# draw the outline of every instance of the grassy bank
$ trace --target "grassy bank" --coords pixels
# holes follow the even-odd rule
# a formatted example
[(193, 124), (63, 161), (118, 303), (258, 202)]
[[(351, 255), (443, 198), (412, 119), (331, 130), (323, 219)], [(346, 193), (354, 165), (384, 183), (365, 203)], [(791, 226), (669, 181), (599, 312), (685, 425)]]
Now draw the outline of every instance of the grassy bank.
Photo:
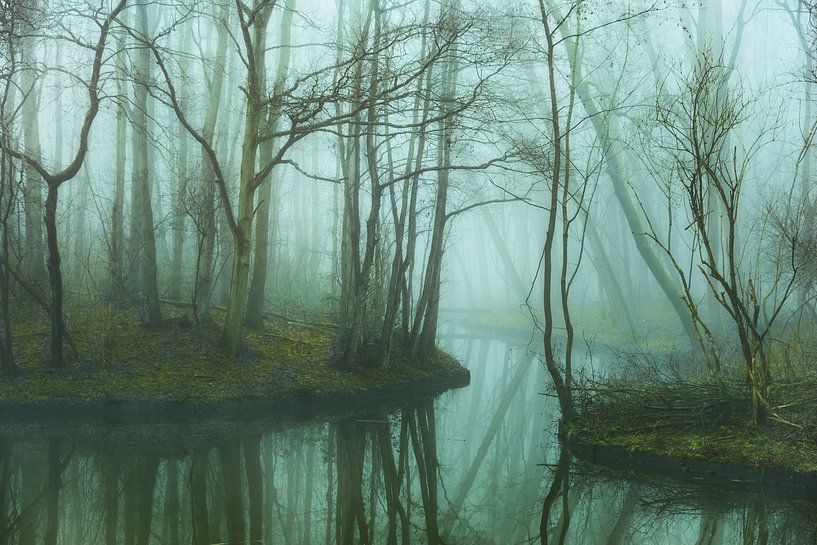
[(107, 307), (73, 309), (68, 318), (73, 349), (71, 366), (64, 370), (50, 370), (46, 365), (49, 335), (46, 320), (23, 320), (17, 327), (15, 345), (19, 369), (18, 377), (0, 379), (0, 403), (6, 408), (68, 405), (93, 407), (130, 403), (187, 405), (200, 407), (215, 406), (226, 402), (269, 401), (284, 405), (289, 401), (316, 401), (359, 396), (418, 384), (461, 380), (467, 373), (451, 356), (441, 352), (421, 361), (398, 357), (386, 368), (340, 372), (330, 365), (331, 329), (327, 326), (302, 325), (279, 319), (268, 320), (262, 330), (247, 332), (244, 354), (238, 361), (226, 357), (219, 347), (221, 316), (216, 311), (212, 321), (195, 326), (182, 309), (166, 308), (166, 319), (160, 328), (144, 329), (136, 316), (116, 312)]
[(636, 464), (640, 454), (655, 460), (659, 457), (731, 465), (770, 471), (817, 475), (817, 380), (813, 378), (777, 385), (772, 393), (772, 415), (766, 424), (756, 427), (748, 425), (749, 400), (739, 385), (696, 383), (679, 383), (661, 386), (630, 386), (611, 384), (593, 393), (591, 402), (584, 413), (563, 425), (563, 437), (568, 444), (580, 445), (585, 452), (589, 446), (597, 451), (631, 453)]

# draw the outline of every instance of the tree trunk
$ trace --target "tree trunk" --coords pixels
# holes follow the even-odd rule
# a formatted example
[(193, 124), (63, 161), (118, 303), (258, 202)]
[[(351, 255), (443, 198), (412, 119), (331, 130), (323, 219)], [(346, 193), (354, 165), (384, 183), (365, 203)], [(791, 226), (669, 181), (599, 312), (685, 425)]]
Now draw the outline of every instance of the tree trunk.
[[(255, 253), (246, 317), (247, 327), (260, 328), (263, 323), (263, 315), (266, 293), (267, 275), (269, 268), (270, 216), (274, 199), (278, 199), (278, 192), (272, 189), (277, 180), (271, 175), (260, 185), (256, 228)], [(278, 104), (278, 99), (284, 92), (291, 56), (290, 48), (292, 29), (292, 22), (297, 0), (286, 0), (281, 20), (279, 51), (272, 100), (273, 104)], [(262, 165), (270, 164), (273, 157), (274, 139), (270, 138), (261, 144), (260, 155)], [(267, 132), (275, 133), (280, 113), (277, 107), (270, 108), (266, 120)]]
[(13, 163), (3, 147), (0, 151), (0, 323), (3, 327), (0, 331), (0, 372), (7, 374), (13, 374), (16, 370), (13, 346), (13, 325), (11, 315), (11, 282), (12, 274), (10, 268), (10, 246), (9, 219), (13, 211), (15, 202), (13, 186)]
[(248, 66), (246, 89), (246, 103), (245, 122), (240, 171), (238, 211), (235, 228), (233, 235), (234, 241), (232, 269), (230, 280), (227, 310), (222, 337), (222, 345), (233, 357), (238, 356), (241, 342), (241, 327), (244, 319), (248, 293), (251, 252), (252, 246), (251, 242), (256, 184), (256, 166), (258, 151), (260, 121), (264, 111), (266, 68), (265, 64), (266, 32), (271, 12), (271, 4), (266, 4), (254, 17), (251, 27), (242, 17), (241, 24), (246, 33), (245, 44), (248, 58), (252, 59)]
[[(110, 297), (113, 302), (118, 302), (122, 295), (124, 277), (124, 221), (125, 173), (126, 158), (127, 114), (124, 104), (120, 104), (117, 109), (116, 118), (115, 176), (115, 185), (111, 216), (110, 275)], [(116, 58), (116, 76), (117, 94), (124, 103), (127, 98), (127, 90), (123, 81), (125, 74), (125, 66), (124, 53), (119, 53)], [(123, 51), (125, 46), (121, 37), (118, 41), (118, 50)]]
[[(44, 286), (46, 279), (46, 268), (43, 246), (42, 219), (43, 215), (42, 194), (43, 178), (30, 164), (26, 163), (24, 167), (25, 179), (22, 190), (25, 224), (25, 251), (23, 265), (26, 273), (34, 285), (40, 288)], [(20, 84), (22, 89), (24, 100), (21, 106), (24, 145), (28, 156), (39, 161), (41, 157), (41, 149), (38, 114), (40, 106), (41, 86), (37, 85), (33, 63), (37, 60), (30, 56), (35, 47), (24, 42), (22, 46), (22, 61), (23, 65)]]
[(65, 364), (63, 350), (65, 335), (65, 325), (63, 319), (63, 283), (61, 269), (61, 258), (58, 244), (56, 215), (58, 199), (58, 185), (49, 183), (45, 211), (45, 220), (48, 251), (48, 274), (50, 289), (50, 328), (51, 332), (50, 341), (50, 365), (55, 368), (63, 368)]
[[(438, 152), (438, 165), (441, 169), (437, 177), (437, 190), (435, 200), (435, 208), (430, 250), (422, 290), (414, 320), (412, 350), (416, 354), (429, 354), (434, 350), (435, 345), (439, 306), (441, 274), (447, 218), (446, 212), (449, 180), (449, 168), (451, 164), (451, 151), (454, 127), (454, 120), (450, 111), (446, 109), (442, 113), (444, 114), (437, 146)], [(445, 103), (450, 103), (456, 91), (459, 65), (458, 60), (455, 56), (446, 61), (443, 95)], [(420, 319), (422, 319), (422, 329), (420, 329)]]
[[(198, 316), (205, 318), (209, 317), (212, 301), (214, 264), (216, 233), (216, 184), (214, 167), (207, 153), (202, 149), (201, 164), (201, 184), (200, 203), (191, 203), (194, 207), (193, 213), (197, 216), (197, 227), (201, 243), (198, 248), (197, 263), (198, 274), (196, 275), (193, 302)], [(224, 94), (223, 90), (227, 69), (226, 62), (227, 58), (228, 36), (227, 27), (230, 21), (230, 2), (224, 2), (221, 7), (218, 20), (216, 24), (217, 42), (214, 62), (216, 66), (209, 84), (209, 96), (202, 134), (206, 142), (213, 142)], [(222, 115), (229, 116), (229, 110), (225, 110)]]
[[(184, 251), (185, 233), (185, 221), (186, 215), (184, 210), (188, 189), (189, 133), (180, 125), (178, 129), (179, 150), (178, 155), (175, 200), (172, 210), (172, 233), (171, 268), (169, 294), (171, 298), (178, 301), (182, 299), (181, 287), (182, 283), (182, 264)], [(180, 45), (180, 51), (188, 51), (190, 47), (190, 39), (193, 33), (188, 30), (182, 34)], [(179, 104), (181, 108), (185, 109), (188, 99), (185, 85), (180, 89)]]
[(643, 222), (638, 208), (630, 195), (625, 173), (626, 169), (622, 160), (622, 146), (610, 133), (610, 129), (606, 116), (602, 114), (586, 81), (579, 78), (580, 83), (576, 86), (576, 91), (595, 130), (600, 139), (600, 148), (607, 150), (606, 171), (611, 181), (615, 196), (621, 206), (638, 250), (645, 264), (672, 306), (690, 342), (697, 343), (697, 338), (690, 314), (683, 301), (683, 295), (671, 279), (665, 268), (645, 234), (647, 229)]
[(543, 328), (545, 364), (549, 373), (558, 397), (563, 418), (567, 420), (573, 417), (575, 413), (571, 391), (569, 385), (569, 376), (563, 374), (556, 361), (553, 337), (554, 327), (553, 304), (554, 299), (553, 270), (554, 253), (553, 245), (557, 230), (556, 226), (559, 207), (560, 188), (562, 184), (562, 161), (563, 147), (559, 105), (556, 87), (556, 78), (554, 37), (550, 29), (550, 25), (543, 1), (539, 0), (542, 22), (546, 35), (547, 42), (548, 98), (550, 111), (553, 147), (553, 162), (549, 183), (550, 196), (546, 206), (548, 211), (543, 254), (543, 296), (544, 324)]
[[(143, 318), (148, 326), (158, 326), (162, 319), (159, 303), (156, 264), (156, 244), (151, 197), (151, 189), (149, 151), (148, 87), (151, 76), (150, 50), (143, 45), (133, 53), (135, 58), (134, 107), (132, 115), (134, 129), (132, 136), (133, 169), (132, 194), (131, 235), (130, 239), (131, 253), (131, 267), (137, 305), (144, 314)], [(148, 16), (146, 4), (137, 4), (136, 9), (136, 25), (139, 32), (145, 37), (148, 33)]]

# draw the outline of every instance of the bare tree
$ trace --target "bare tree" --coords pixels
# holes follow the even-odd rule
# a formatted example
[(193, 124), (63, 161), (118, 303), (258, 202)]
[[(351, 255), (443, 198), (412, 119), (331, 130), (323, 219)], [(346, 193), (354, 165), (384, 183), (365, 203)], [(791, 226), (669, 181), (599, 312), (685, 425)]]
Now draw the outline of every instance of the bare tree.
[[(796, 253), (796, 236), (782, 242), (776, 257), (771, 280), (766, 279), (746, 261), (742, 247), (747, 242), (741, 231), (745, 214), (741, 200), (754, 157), (762, 144), (764, 133), (750, 138), (747, 144), (735, 138), (736, 131), (746, 118), (752, 103), (736, 85), (733, 90), (725, 84), (730, 75), (727, 67), (705, 52), (698, 60), (691, 75), (682, 81), (679, 95), (656, 103), (657, 120), (665, 134), (665, 148), (670, 155), (694, 234), (697, 268), (708, 286), (709, 294), (728, 314), (739, 340), (739, 351), (745, 367), (747, 388), (751, 401), (750, 419), (755, 425), (764, 422), (771, 413), (769, 396), (772, 379), (769, 356), (769, 333), (795, 288), (800, 275)], [(717, 205), (723, 212), (722, 230), (713, 233), (709, 226), (710, 196), (717, 199)], [(733, 138), (735, 144), (728, 147), (723, 144)], [(698, 312), (695, 320), (702, 321)]]
[(101, 22), (97, 21), (99, 32), (95, 43), (81, 45), (93, 53), (90, 78), (84, 82), (87, 89), (89, 103), (84, 116), (78, 139), (76, 151), (71, 162), (61, 170), (51, 171), (36, 157), (10, 146), (8, 142), (0, 142), (6, 152), (12, 156), (23, 161), (41, 176), (47, 187), (44, 218), (48, 253), (48, 274), (50, 290), (50, 299), (49, 308), (51, 333), (50, 348), (50, 362), (53, 367), (59, 368), (64, 367), (65, 363), (63, 352), (66, 330), (63, 311), (64, 299), (60, 252), (57, 235), (57, 209), (59, 189), (63, 184), (76, 176), (82, 166), (88, 151), (89, 135), (100, 106), (99, 86), (102, 67), (106, 59), (105, 54), (106, 41), (114, 21), (126, 8), (127, 0), (120, 0)]

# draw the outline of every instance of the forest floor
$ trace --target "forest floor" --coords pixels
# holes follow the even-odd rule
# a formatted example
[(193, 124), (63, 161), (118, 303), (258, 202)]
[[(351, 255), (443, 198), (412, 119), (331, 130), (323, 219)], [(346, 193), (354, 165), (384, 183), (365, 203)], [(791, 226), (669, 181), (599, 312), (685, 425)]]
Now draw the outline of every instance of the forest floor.
[(332, 331), (329, 326), (307, 325), (269, 318), (262, 330), (247, 331), (243, 356), (236, 360), (226, 357), (219, 346), (221, 313), (214, 310), (213, 320), (195, 326), (182, 310), (167, 307), (161, 328), (144, 328), (135, 315), (119, 313), (107, 307), (82, 307), (70, 309), (67, 322), (73, 348), (66, 349), (72, 361), (66, 370), (54, 370), (47, 367), (49, 333), (47, 321), (40, 319), (23, 320), (15, 329), (15, 350), (19, 374), (12, 380), (0, 380), (0, 407), (7, 409), (43, 409), (67, 407), (81, 410), (125, 405), (206, 409), (236, 402), (243, 406), (280, 406), (338, 401), (377, 395), (407, 393), (421, 386), (468, 384), (467, 372), (451, 356), (439, 351), (432, 357), (421, 361), (397, 357), (386, 367), (345, 372), (335, 369), (330, 362)]
[(812, 496), (817, 485), (817, 376), (805, 377), (796, 382), (778, 383), (773, 389), (770, 402), (772, 415), (764, 425), (749, 425), (749, 400), (741, 386), (709, 383), (678, 383), (661, 386), (608, 384), (592, 395), (593, 400), (581, 414), (563, 425), (562, 437), (568, 446), (580, 456), (604, 464), (608, 461), (627, 461), (626, 465), (641, 469), (647, 467), (679, 476), (701, 480), (723, 480), (732, 483), (781, 485), (788, 488), (809, 489)]

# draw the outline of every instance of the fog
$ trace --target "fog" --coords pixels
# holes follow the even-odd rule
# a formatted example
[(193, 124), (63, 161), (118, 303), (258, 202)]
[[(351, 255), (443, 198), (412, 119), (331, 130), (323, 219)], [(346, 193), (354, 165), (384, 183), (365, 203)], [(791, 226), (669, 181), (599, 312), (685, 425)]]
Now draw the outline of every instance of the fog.
[[(389, 264), (413, 242), (407, 273), (416, 303), (428, 268), (442, 164), (447, 179), (441, 307), (542, 311), (541, 268), (553, 158), (547, 40), (536, 3), (331, 4), (305, 1), (271, 6), (260, 57), (266, 82), (258, 82), (259, 113), (272, 126), (259, 127), (256, 185), (249, 200), (239, 195), (247, 114), (247, 55), (233, 6), (177, 3), (124, 7), (109, 27), (97, 84), (99, 112), (93, 122), (80, 169), (60, 187), (55, 220), (67, 298), (114, 296), (144, 303), (145, 321), (156, 320), (155, 298), (198, 303), (201, 313), (228, 301), (234, 251), (227, 210), (248, 229), (254, 300), (264, 300), (265, 308), (300, 317), (336, 318), (341, 296), (344, 210), (354, 205), (360, 249), (365, 253), (372, 199), (371, 167), (379, 181), (369, 283), (386, 292)], [(661, 246), (666, 246), (687, 278), (695, 304), (707, 306), (707, 285), (695, 272), (700, 257), (676, 165), (681, 158), (672, 131), (686, 131), (683, 93), (703, 59), (723, 74), (716, 100), (734, 100), (741, 112), (717, 145), (739, 163), (741, 189), (735, 221), (739, 262), (769, 291), (768, 245), (778, 246), (771, 218), (792, 217), (809, 199), (811, 108), (811, 29), (805, 7), (783, 3), (723, 2), (695, 4), (588, 3), (545, 6), (561, 25), (553, 34), (554, 101), (570, 163), (567, 251), (558, 235), (546, 259), (557, 272), (564, 256), (573, 281), (571, 302), (579, 313), (602, 309), (609, 321), (625, 320), (635, 338), (647, 338), (646, 310), (669, 313), (681, 281)], [(55, 174), (76, 156), (89, 103), (87, 85), (97, 27), (113, 6), (69, 3), (40, 8), (8, 5), (4, 115), (8, 145), (7, 202), (8, 260), (35, 283), (45, 280), (45, 234), (40, 222), (46, 189), (35, 167), (21, 168), (15, 156), (24, 153)], [(372, 70), (383, 71), (371, 128), (365, 110), (354, 107), (354, 79)], [(212, 149), (224, 180), (222, 193), (196, 134)], [(344, 184), (355, 183), (356, 203), (345, 201)], [(399, 214), (405, 196), (413, 229)], [(431, 54), (452, 65), (424, 65)], [(386, 44), (372, 54), (375, 31)], [(372, 158), (363, 140), (372, 128)], [(724, 211), (716, 211), (710, 223), (724, 223)]]
[[(349, 464), (373, 474), (366, 492), (382, 491), (389, 528), (375, 540), (375, 502), (338, 506), (369, 477), (341, 485), (338, 434), (356, 434), (358, 421), (326, 420), (283, 431), (271, 425), (231, 435), (227, 440), (266, 459), (265, 480), (284, 479), (289, 499), (264, 516), (267, 542), (396, 542), (396, 505), (422, 492), (423, 520), (402, 515), (402, 528), (435, 526), (410, 541), (504, 543), (548, 539), (541, 503), (562, 493), (566, 519), (569, 485), (558, 488), (558, 421), (580, 415), (598, 381), (651, 379), (741, 384), (753, 426), (776, 419), (813, 434), (814, 422), (789, 421), (770, 400), (777, 384), (814, 375), (817, 257), (813, 142), (817, 128), (814, 6), (804, 0), (504, 0), (41, 0), (0, 1), (0, 368), (8, 382), (44, 370), (97, 369), (112, 354), (106, 325), (113, 315), (137, 322), (142, 339), (176, 327), (218, 335), (219, 357), (234, 364), (255, 358), (248, 336), (263, 335), (270, 321), (328, 328), (331, 368), (351, 373), (388, 370), (399, 358), (432, 359), (440, 347), (470, 369), (473, 386), (436, 404), (368, 415), (392, 427), (362, 430), (359, 459)], [(629, 489), (660, 497), (662, 486), (584, 475), (571, 507), (587, 514), (582, 531), (561, 520), (552, 534), (569, 543), (698, 543), (698, 520), (650, 518), (647, 499), (633, 512)], [(143, 452), (152, 482), (173, 492), (171, 509), (186, 509), (191, 527), (179, 530), (166, 510), (162, 538), (148, 538), (152, 522), (124, 521), (128, 541), (194, 541), (201, 516), (191, 498), (178, 498), (177, 472), (210, 471), (220, 447), (219, 480), (229, 469), (221, 443), (208, 434), (205, 442)], [(120, 454), (93, 450), (80, 452), (60, 470), (47, 448), (66, 453), (65, 438), (48, 429), (41, 435), (11, 434), (0, 450), (0, 475), (15, 475), (21, 452), (36, 451), (46, 471), (73, 475), (66, 517), (88, 514), (79, 497), (109, 477), (105, 464)], [(460, 448), (435, 439), (443, 469), (394, 486), (385, 445), (392, 440), (400, 467), (430, 440), (407, 440), (405, 420), (421, 414)], [(740, 537), (739, 516), (802, 520), (782, 507), (750, 504), (742, 497), (724, 508), (689, 502), (720, 535), (720, 543)], [(291, 447), (309, 455), (308, 484), (289, 481), (304, 468), (282, 471)], [(609, 521), (593, 518), (596, 487), (623, 506)], [(3, 527), (11, 508), (0, 483), (0, 542), (34, 542)], [(237, 489), (209, 499), (211, 508), (254, 493), (249, 475)], [(75, 527), (60, 526), (59, 535), (76, 543), (95, 541)], [(41, 485), (18, 484), (23, 506)], [(212, 536), (244, 532), (217, 520)], [(446, 494), (428, 491), (437, 478), (452, 485)], [(225, 508), (244, 523), (241, 501)], [(652, 526), (649, 535), (612, 529)], [(505, 520), (488, 513), (490, 505), (509, 513)], [(312, 494), (320, 507), (311, 523)], [(54, 539), (56, 529), (33, 530)]]

